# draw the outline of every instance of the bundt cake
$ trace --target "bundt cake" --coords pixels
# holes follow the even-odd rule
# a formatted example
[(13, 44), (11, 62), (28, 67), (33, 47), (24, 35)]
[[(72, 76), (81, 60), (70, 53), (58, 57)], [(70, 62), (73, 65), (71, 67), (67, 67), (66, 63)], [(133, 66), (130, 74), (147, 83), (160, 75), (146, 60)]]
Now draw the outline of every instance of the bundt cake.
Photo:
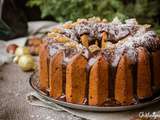
[(152, 97), (160, 90), (160, 81), (159, 77), (160, 73), (160, 41), (155, 32), (150, 29), (150, 25), (139, 25), (135, 19), (129, 19), (122, 23), (121, 21), (116, 18), (111, 22), (107, 22), (106, 20), (94, 17), (87, 19), (79, 19), (75, 22), (69, 22), (56, 26), (45, 38), (40, 48), (39, 58), (39, 88), (53, 98), (76, 104), (81, 104), (97, 106), (127, 105), (135, 104)]

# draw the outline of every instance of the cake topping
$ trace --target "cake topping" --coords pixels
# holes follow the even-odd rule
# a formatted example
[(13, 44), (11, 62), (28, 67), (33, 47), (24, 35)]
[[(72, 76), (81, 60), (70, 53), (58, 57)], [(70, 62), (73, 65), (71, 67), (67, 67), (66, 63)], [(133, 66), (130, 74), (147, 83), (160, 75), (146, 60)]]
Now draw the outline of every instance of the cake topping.
[(92, 53), (99, 51), (100, 51), (100, 48), (96, 45), (95, 44), (90, 46), (89, 47), (89, 51)]
[(54, 56), (59, 50), (64, 50), (65, 49), (64, 44), (60, 43), (55, 44), (49, 45), (48, 46), (49, 54), (50, 56)]
[[(124, 21), (126, 22), (122, 22), (117, 18), (116, 18), (111, 22), (107, 22), (107, 20), (101, 20), (100, 18), (92, 17), (94, 18), (84, 19), (79, 19), (75, 22), (68, 22), (55, 28), (52, 32), (48, 34), (48, 43), (51, 43), (51, 47), (53, 43), (58, 45), (57, 49), (56, 46), (52, 48), (50, 53), (52, 54), (58, 49), (65, 49), (65, 50), (69, 48), (70, 53), (79, 53), (83, 54), (86, 58), (89, 58), (89, 50), (91, 54), (95, 52), (96, 51), (103, 51), (113, 66), (117, 65), (121, 56), (125, 53), (128, 55), (132, 62), (133, 62), (137, 61), (135, 60), (137, 53), (136, 48), (140, 47), (144, 47), (151, 51), (160, 48), (160, 41), (158, 37), (154, 31), (150, 30), (150, 25), (144, 24), (146, 25), (139, 25), (136, 19), (129, 19)], [(103, 48), (105, 49), (100, 49), (101, 46), (102, 34), (104, 31), (107, 35), (106, 47)], [(88, 37), (82, 42), (81, 40), (81, 36), (82, 36), (85, 35)], [(84, 43), (89, 43), (86, 45), (82, 44)], [(68, 55), (68, 51), (67, 54), (65, 55)], [(86, 42), (84, 41), (87, 40)]]
[(70, 21), (66, 22), (63, 26), (64, 28), (69, 29), (73, 28), (73, 26), (72, 21)]
[(138, 23), (135, 18), (131, 18), (133, 19), (129, 19), (125, 20), (125, 23), (129, 25), (138, 25)]
[(67, 42), (67, 43), (63, 45), (70, 48), (76, 48), (76, 47), (78, 43), (74, 42)]
[[(63, 32), (62, 28), (58, 27), (55, 27), (52, 31), (52, 32), (57, 33), (63, 33)], [(47, 35), (53, 34), (51, 33)]]

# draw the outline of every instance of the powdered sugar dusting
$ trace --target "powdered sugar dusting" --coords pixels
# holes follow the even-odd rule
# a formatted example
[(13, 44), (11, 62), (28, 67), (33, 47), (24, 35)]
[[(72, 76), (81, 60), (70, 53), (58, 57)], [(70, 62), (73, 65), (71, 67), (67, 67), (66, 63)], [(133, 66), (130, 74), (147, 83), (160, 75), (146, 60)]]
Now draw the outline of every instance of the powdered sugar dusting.
[(49, 51), (49, 55), (52, 56), (53, 56), (60, 50), (61, 50), (65, 49), (63, 44), (59, 43), (51, 45), (48, 46)]
[[(69, 41), (77, 41), (78, 45), (74, 48), (69, 48), (64, 46), (65, 43), (60, 44), (56, 42), (56, 46), (54, 45), (49, 46), (50, 54), (51, 56), (55, 54), (59, 49), (66, 51), (70, 51), (66, 53), (65, 54), (67, 57), (65, 57), (67, 61), (70, 57), (67, 56), (74, 55), (76, 53), (80, 53), (88, 59), (90, 59), (89, 57), (89, 53), (88, 48), (87, 48), (80, 44), (80, 36), (84, 34), (88, 34), (90, 39), (90, 41), (100, 40), (101, 42), (102, 36), (102, 32), (106, 32), (107, 34), (107, 42), (106, 47), (103, 52), (106, 54), (107, 59), (111, 62), (112, 66), (117, 66), (121, 57), (124, 53), (127, 54), (128, 58), (134, 63), (136, 62), (137, 54), (136, 48), (140, 47), (144, 47), (149, 50), (153, 50), (160, 49), (160, 41), (158, 37), (154, 31), (150, 30), (149, 29), (150, 25), (139, 25), (135, 18), (126, 20), (123, 24), (118, 18), (115, 18), (112, 22), (106, 23), (107, 22), (102, 22), (94, 20), (86, 20), (86, 19), (75, 22), (72, 28), (68, 29), (63, 27), (62, 25), (60, 26), (61, 32), (60, 34), (64, 35), (72, 40)], [(48, 43), (51, 43), (55, 40), (48, 38)], [(92, 64), (95, 59), (89, 61)]]

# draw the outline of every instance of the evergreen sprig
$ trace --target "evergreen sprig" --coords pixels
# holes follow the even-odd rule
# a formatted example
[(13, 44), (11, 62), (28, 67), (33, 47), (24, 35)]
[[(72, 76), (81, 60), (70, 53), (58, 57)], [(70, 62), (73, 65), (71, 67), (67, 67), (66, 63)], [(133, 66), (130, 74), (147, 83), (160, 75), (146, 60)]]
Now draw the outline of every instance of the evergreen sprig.
[(32, 7), (37, 5), (40, 9), (42, 14), (41, 13), (42, 18), (46, 17), (47, 16), (52, 16), (54, 21), (63, 22), (70, 20), (75, 20), (78, 18), (86, 18), (94, 16), (97, 16), (111, 20), (112, 19), (116, 16), (123, 20), (123, 19), (127, 18), (136, 17), (140, 23), (145, 23), (152, 24), (154, 28), (156, 28), (159, 33), (160, 33), (160, 26), (159, 28), (160, 20), (160, 0), (29, 0), (27, 4), (27, 5)]

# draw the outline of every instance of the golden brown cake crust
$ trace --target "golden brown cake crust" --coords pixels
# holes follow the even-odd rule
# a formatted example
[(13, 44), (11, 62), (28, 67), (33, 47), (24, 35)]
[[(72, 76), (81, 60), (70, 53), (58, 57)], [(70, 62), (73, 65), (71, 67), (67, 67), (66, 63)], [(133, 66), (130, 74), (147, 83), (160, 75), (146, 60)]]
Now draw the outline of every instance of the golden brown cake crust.
[(128, 105), (132, 103), (133, 103), (133, 98), (134, 100), (133, 93), (133, 77), (132, 72), (131, 63), (128, 59), (127, 55), (126, 54), (122, 56), (118, 65), (117, 70), (115, 82), (115, 98), (120, 104), (124, 105)]
[(80, 39), (80, 40), (85, 47), (89, 47), (89, 38), (87, 34), (85, 34), (81, 36)]
[(107, 44), (106, 46), (107, 42), (107, 33), (106, 32), (102, 32), (102, 39), (101, 43), (102, 47), (101, 45), (102, 48), (106, 48)]
[(101, 56), (97, 61), (91, 68), (89, 78), (89, 105), (99, 105), (97, 106), (103, 105), (106, 101), (108, 97), (109, 92), (108, 88), (109, 90), (108, 84), (109, 86), (109, 65), (104, 56)]
[(85, 57), (79, 54), (78, 54), (74, 56), (73, 57), (71, 61), (67, 66), (66, 71), (66, 98), (67, 102), (70, 102), (79, 104), (83, 104), (84, 100), (85, 100), (86, 90), (86, 80), (87, 82), (86, 69), (87, 61)]
[(50, 71), (49, 75), (50, 89), (50, 96), (56, 99), (60, 97), (61, 95), (62, 97), (63, 89), (63, 83), (64, 85), (63, 80), (63, 72), (62, 63), (64, 56), (62, 51), (59, 51), (54, 57), (53, 55), (50, 61), (49, 71)]
[(39, 59), (40, 57), (39, 61), (40, 65), (39, 63), (39, 73), (40, 77), (39, 80), (40, 78), (39, 82), (39, 86), (42, 91), (46, 92), (49, 86), (49, 72), (48, 68), (49, 70), (48, 65), (49, 61), (48, 57), (48, 53), (47, 44), (43, 44), (40, 46)]
[(146, 49), (145, 49), (141, 47), (139, 48), (138, 49), (138, 56), (137, 71), (137, 95), (139, 99), (141, 99), (149, 97), (152, 95), (151, 82), (151, 73), (150, 66), (149, 57), (147, 53)]

